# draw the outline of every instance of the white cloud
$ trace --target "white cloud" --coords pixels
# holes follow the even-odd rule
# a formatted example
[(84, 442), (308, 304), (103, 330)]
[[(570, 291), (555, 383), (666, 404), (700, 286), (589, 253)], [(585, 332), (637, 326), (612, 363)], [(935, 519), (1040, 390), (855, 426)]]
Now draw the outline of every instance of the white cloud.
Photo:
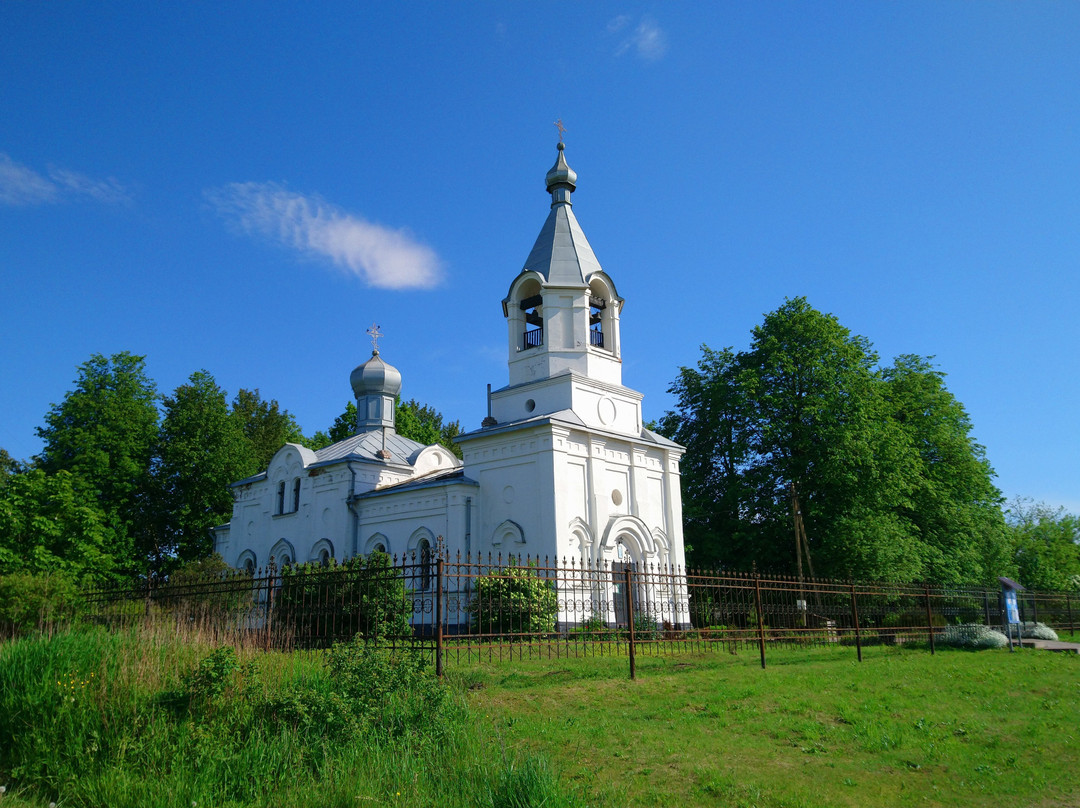
[[(649, 61), (656, 61), (663, 57), (667, 49), (667, 38), (665, 33), (651, 18), (645, 17), (641, 21), (628, 37), (624, 38), (617, 47), (615, 52), (618, 57), (628, 52), (634, 52), (639, 58)], [(607, 27), (609, 33), (616, 33), (626, 28), (631, 22), (630, 18), (623, 14), (610, 20)]]
[(12, 160), (8, 155), (0, 153), (0, 203), (7, 205), (29, 205), (54, 201), (59, 195), (56, 185), (31, 169)]
[(340, 209), (317, 196), (294, 193), (276, 183), (232, 183), (206, 192), (206, 197), (223, 217), (247, 233), (265, 237), (310, 256), (328, 258), (372, 286), (391, 289), (428, 288), (438, 285), (442, 274), (440, 260), (432, 249), (417, 242), (405, 229), (396, 230), (372, 223)]
[(131, 193), (115, 179), (95, 180), (79, 173), (50, 166), (49, 176), (62, 190), (73, 195), (90, 197), (100, 202), (111, 204), (125, 203), (131, 200)]
[(19, 206), (52, 203), (87, 197), (103, 203), (113, 204), (130, 202), (131, 193), (115, 179), (97, 180), (76, 172), (51, 166), (46, 177), (29, 167), (14, 161), (6, 154), (0, 152), (0, 205)]

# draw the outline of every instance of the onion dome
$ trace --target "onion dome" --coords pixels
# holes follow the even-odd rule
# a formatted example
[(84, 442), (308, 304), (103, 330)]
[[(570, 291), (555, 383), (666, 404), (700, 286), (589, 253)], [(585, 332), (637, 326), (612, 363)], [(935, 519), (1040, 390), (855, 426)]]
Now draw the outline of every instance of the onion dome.
[(547, 190), (552, 194), (552, 205), (561, 202), (570, 202), (570, 193), (576, 189), (577, 174), (567, 164), (564, 153), (565, 145), (561, 140), (557, 145), (558, 155), (555, 165), (547, 172), (546, 179)]
[(369, 360), (360, 365), (353, 370), (350, 377), (350, 381), (356, 398), (360, 399), (367, 396), (385, 396), (396, 397), (401, 391), (401, 374), (396, 368), (383, 361), (376, 348)]

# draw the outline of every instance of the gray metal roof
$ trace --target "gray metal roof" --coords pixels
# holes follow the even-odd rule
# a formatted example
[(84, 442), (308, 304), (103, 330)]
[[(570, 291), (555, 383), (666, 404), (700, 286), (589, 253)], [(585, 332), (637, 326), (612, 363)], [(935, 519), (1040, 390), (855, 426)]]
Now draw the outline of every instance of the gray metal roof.
[(523, 271), (537, 271), (551, 284), (584, 285), (591, 274), (603, 271), (572, 210), (570, 196), (575, 187), (577, 176), (565, 161), (564, 145), (561, 141), (558, 145), (558, 160), (546, 177), (547, 190), (552, 194), (552, 206), (548, 217), (523, 267)]
[(588, 277), (602, 269), (569, 204), (562, 203), (554, 205), (524, 265), (523, 271), (535, 271), (543, 275), (548, 283), (584, 285)]
[(464, 484), (474, 486), (479, 486), (478, 482), (465, 476), (462, 467), (452, 470), (439, 472), (414, 480), (410, 480), (395, 484), (356, 494), (353, 499), (364, 499), (387, 494), (422, 488), (453, 484)]
[(385, 460), (376, 454), (383, 448), (383, 430), (375, 429), (355, 435), (319, 450), (315, 453), (319, 464), (347, 459), (355, 459), (412, 465), (419, 453), (427, 447), (423, 444), (404, 437), (390, 430), (386, 431), (385, 447), (391, 457)]
[(548, 423), (555, 423), (574, 428), (586, 429), (596, 434), (604, 435), (623, 440), (638, 440), (645, 443), (651, 443), (661, 447), (678, 450), (684, 453), (685, 447), (650, 430), (643, 428), (638, 436), (634, 437), (619, 433), (587, 426), (577, 413), (570, 409), (563, 409), (555, 412), (531, 416), (524, 419), (501, 423), (494, 426), (471, 431), (458, 436), (454, 439), (456, 443), (464, 443), (474, 438), (494, 434), (513, 431), (527, 427)]

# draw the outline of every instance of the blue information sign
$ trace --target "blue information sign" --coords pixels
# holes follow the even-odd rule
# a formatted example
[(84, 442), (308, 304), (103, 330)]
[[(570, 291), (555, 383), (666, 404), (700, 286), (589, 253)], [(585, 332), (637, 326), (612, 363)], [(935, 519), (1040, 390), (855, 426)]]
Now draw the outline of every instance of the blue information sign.
[(1004, 594), (1007, 622), (1010, 624), (1017, 624), (1020, 622), (1017, 599), (1017, 595), (1016, 591), (1010, 590), (1006, 590)]

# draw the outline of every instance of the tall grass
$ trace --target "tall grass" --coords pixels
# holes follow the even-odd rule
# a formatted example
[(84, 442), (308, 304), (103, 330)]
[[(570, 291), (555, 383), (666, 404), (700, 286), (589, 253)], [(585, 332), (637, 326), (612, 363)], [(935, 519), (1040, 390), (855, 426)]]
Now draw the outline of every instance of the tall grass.
[(472, 717), (460, 693), (436, 681), (431, 670), (413, 657), (370, 652), (355, 644), (323, 654), (275, 654), (212, 644), (199, 635), (145, 626), (116, 633), (95, 629), (20, 639), (0, 646), (0, 782), (9, 788), (3, 801), (35, 805), (185, 808), (191, 807), (377, 805), (426, 806), (571, 806), (578, 803), (560, 792), (556, 776), (535, 756), (508, 753), (490, 725)]

